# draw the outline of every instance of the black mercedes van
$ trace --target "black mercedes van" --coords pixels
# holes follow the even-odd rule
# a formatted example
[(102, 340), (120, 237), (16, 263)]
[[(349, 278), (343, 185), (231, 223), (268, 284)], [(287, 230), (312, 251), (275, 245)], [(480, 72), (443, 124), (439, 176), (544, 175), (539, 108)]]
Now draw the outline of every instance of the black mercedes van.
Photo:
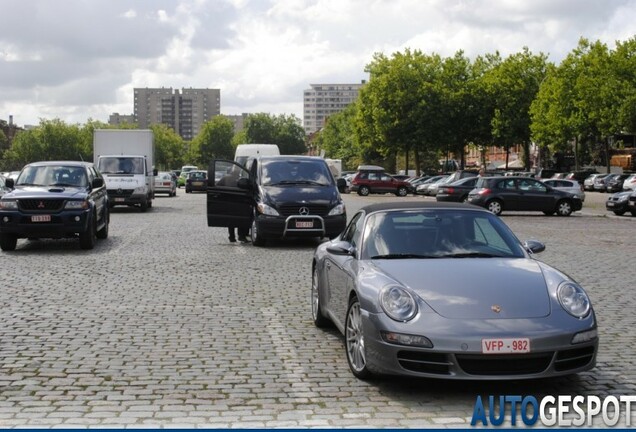
[(319, 157), (305, 156), (261, 156), (249, 159), (245, 165), (226, 160), (214, 160), (210, 163), (208, 175), (207, 206), (207, 218), (208, 226), (221, 227), (241, 227), (251, 229), (251, 240), (254, 245), (261, 246), (269, 239), (276, 239), (296, 237), (336, 238), (346, 227), (346, 210), (335, 181), (325, 160)]

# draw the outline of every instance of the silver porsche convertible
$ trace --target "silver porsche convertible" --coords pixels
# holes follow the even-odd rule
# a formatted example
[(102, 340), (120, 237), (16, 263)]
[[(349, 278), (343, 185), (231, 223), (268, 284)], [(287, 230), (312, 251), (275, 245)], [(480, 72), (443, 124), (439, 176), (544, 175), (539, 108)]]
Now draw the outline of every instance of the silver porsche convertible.
[(587, 294), (578, 283), (560, 271), (534, 259), (533, 255), (546, 249), (542, 243), (535, 241), (521, 243), (501, 219), (484, 209), (464, 204), (446, 203), (398, 202), (376, 204), (365, 207), (354, 215), (344, 232), (332, 241), (323, 243), (316, 249), (312, 266), (311, 304), (313, 321), (319, 328), (333, 323), (343, 333), (347, 361), (353, 374), (361, 380), (375, 374), (404, 375), (453, 379), (501, 379), (540, 378), (571, 374), (591, 369), (595, 366), (598, 341), (596, 318)]

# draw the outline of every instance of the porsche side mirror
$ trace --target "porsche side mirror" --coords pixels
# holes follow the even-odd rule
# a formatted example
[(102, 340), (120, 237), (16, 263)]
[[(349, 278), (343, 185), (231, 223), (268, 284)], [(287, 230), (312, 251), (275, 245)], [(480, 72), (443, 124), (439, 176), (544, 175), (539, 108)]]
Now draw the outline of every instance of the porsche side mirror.
[(331, 245), (325, 249), (330, 253), (340, 256), (354, 256), (355, 252), (355, 248), (349, 242), (345, 241), (338, 241)]
[(524, 242), (524, 246), (531, 254), (539, 253), (543, 252), (545, 249), (545, 245), (542, 243), (538, 241), (534, 240), (528, 240)]

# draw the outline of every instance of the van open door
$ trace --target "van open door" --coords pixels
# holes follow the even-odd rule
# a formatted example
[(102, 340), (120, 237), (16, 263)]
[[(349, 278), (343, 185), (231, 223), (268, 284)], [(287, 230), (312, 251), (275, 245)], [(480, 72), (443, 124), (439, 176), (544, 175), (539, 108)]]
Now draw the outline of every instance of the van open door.
[(207, 210), (207, 222), (209, 227), (235, 227), (250, 228), (253, 211), (253, 183), (247, 170), (242, 166), (234, 162), (226, 160), (213, 160), (208, 167)]

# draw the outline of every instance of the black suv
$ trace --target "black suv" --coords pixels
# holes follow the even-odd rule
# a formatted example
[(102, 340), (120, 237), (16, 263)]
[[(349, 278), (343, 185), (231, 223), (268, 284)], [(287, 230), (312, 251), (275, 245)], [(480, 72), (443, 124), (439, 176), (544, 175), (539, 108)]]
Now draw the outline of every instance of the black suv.
[(91, 163), (72, 161), (48, 161), (33, 163), (25, 166), (16, 180), (6, 179), (7, 185), (12, 191), (4, 195), (0, 201), (0, 248), (4, 251), (15, 250), (18, 238), (60, 238), (78, 236), (81, 249), (93, 249), (96, 238), (105, 239), (108, 235), (109, 220), (108, 199), (103, 178)]
[(251, 240), (254, 245), (261, 246), (269, 239), (292, 237), (323, 237), (336, 238), (346, 227), (346, 216), (345, 207), (327, 163), (323, 158), (306, 156), (262, 156), (248, 160), (244, 166), (228, 160), (215, 160), (211, 162), (208, 173), (207, 210), (207, 226), (251, 228)]
[(541, 211), (547, 215), (557, 214), (561, 216), (568, 216), (574, 211), (582, 209), (582, 200), (574, 194), (553, 188), (536, 179), (524, 177), (481, 177), (474, 188), (468, 196), (467, 202), (486, 208), (496, 215), (500, 214), (504, 211)]

